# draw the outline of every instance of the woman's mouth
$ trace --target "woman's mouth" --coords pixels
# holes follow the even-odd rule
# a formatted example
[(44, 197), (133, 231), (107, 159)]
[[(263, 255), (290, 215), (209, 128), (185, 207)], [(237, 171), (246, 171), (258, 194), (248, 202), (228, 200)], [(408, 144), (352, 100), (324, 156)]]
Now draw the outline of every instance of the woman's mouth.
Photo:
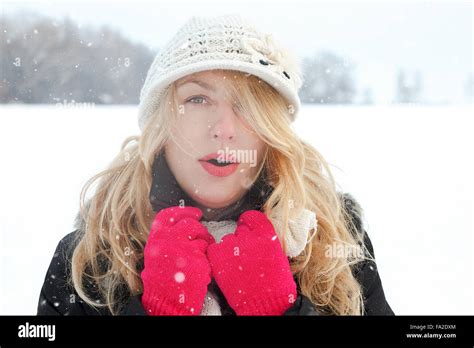
[(199, 160), (199, 162), (206, 171), (210, 174), (214, 176), (223, 177), (228, 176), (235, 172), (239, 164), (234, 162), (220, 162), (215, 158), (207, 160)]
[(214, 160), (203, 161), (199, 161), (204, 169), (210, 174), (214, 176), (228, 176), (237, 170), (237, 166), (238, 167), (240, 163), (226, 162), (221, 163), (214, 159)]

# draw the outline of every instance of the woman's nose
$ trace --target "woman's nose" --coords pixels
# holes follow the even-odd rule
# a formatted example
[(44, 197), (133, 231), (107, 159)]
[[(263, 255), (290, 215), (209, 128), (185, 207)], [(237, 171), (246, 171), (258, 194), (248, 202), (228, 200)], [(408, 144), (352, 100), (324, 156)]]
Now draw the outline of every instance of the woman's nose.
[(212, 138), (217, 139), (223, 141), (233, 140), (235, 137), (236, 127), (236, 123), (237, 119), (235, 114), (233, 108), (229, 106), (225, 106), (218, 110), (218, 117), (216, 122), (212, 128), (211, 126), (211, 132)]

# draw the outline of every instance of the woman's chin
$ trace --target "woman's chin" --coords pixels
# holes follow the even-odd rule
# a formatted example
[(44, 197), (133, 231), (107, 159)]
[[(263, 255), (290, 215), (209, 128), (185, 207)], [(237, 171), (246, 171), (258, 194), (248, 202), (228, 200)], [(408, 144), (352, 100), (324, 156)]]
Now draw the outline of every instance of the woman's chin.
[[(208, 208), (214, 209), (223, 208), (229, 205), (238, 200), (238, 196), (224, 192), (220, 191), (218, 192), (207, 192), (203, 195), (196, 194), (191, 198), (201, 205)], [(232, 197), (235, 196), (235, 199), (229, 199), (229, 197)]]

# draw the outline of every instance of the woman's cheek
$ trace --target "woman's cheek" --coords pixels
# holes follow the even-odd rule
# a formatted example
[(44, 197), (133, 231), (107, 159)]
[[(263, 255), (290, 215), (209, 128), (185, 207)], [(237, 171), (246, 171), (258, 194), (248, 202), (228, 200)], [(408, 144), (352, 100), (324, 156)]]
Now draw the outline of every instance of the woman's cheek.
[(176, 125), (179, 131), (184, 134), (185, 134), (187, 138), (188, 136), (192, 135), (197, 132), (196, 126), (197, 127), (201, 122), (199, 116), (194, 113), (188, 113), (186, 114), (180, 115), (180, 117)]
[(201, 110), (187, 110), (186, 114), (183, 114), (180, 120), (181, 127), (188, 127), (196, 132), (197, 132), (196, 126), (204, 126), (201, 128), (209, 128), (206, 126), (211, 124), (211, 118), (208, 112)]

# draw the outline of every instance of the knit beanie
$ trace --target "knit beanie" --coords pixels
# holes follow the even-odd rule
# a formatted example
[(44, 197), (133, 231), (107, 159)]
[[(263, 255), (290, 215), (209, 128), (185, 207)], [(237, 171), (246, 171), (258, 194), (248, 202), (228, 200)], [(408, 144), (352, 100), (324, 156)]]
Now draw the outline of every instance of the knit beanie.
[(293, 122), (301, 106), (298, 91), (302, 84), (302, 80), (298, 64), (288, 51), (275, 42), (272, 35), (258, 31), (253, 25), (238, 15), (230, 14), (212, 17), (193, 16), (184, 24), (156, 56), (149, 70), (141, 92), (138, 118), (139, 128), (143, 131), (146, 121), (157, 109), (164, 91), (173, 82), (189, 74), (216, 69), (235, 70), (254, 75), (266, 82), (274, 88), (287, 100), (289, 113)]

